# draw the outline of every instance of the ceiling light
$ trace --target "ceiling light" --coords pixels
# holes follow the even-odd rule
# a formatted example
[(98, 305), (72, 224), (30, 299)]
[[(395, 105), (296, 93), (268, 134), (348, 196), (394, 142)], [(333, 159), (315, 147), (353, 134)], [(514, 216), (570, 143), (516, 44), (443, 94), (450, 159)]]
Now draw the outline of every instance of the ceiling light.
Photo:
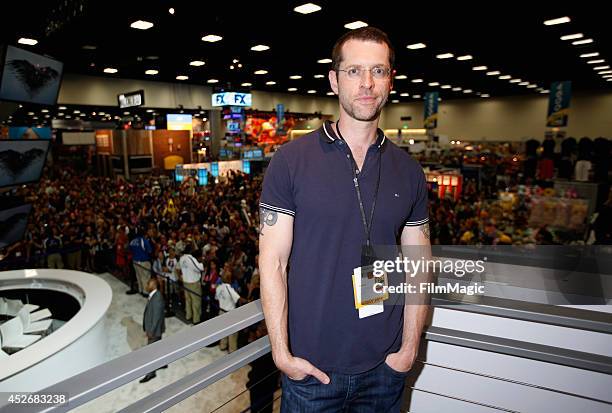
[(97, 47), (93, 45), (84, 45), (83, 44), (82, 49), (87, 50), (95, 50)]
[(168, 14), (174, 15), (175, 11), (175, 9), (173, 8), (169, 8), (168, 12), (170, 13)]
[(151, 113), (155, 110), (151, 109), (147, 109), (146, 111), (147, 113)]
[(263, 70), (258, 70), (253, 73), (256, 75), (264, 75), (268, 73), (268, 72), (269, 71), (261, 69)]
[(394, 90), (393, 90), (389, 93), (391, 94), (395, 94), (398, 92)]
[(606, 70), (598, 72), (599, 75), (610, 74), (612, 74), (612, 70)]
[(414, 79), (410, 82), (415, 83), (422, 83), (423, 81), (423, 79), (419, 79), (421, 78), (418, 79)]
[(593, 43), (593, 39), (582, 39), (584, 40), (579, 40), (572, 42), (572, 45), (580, 45)]
[(460, 87), (456, 87), (452, 88), (452, 91), (460, 91), (463, 89)]
[(399, 100), (395, 99), (390, 102), (394, 103), (399, 103)]
[(529, 84), (529, 82), (523, 81), (525, 82), (520, 82), (519, 85), (524, 86), (530, 85)]
[(145, 74), (150, 75), (155, 75), (159, 73), (158, 70), (152, 69), (150, 69), (145, 71)]
[(43, 109), (42, 108), (41, 113), (47, 113), (50, 111), (47, 109)]
[(598, 59), (594, 60), (591, 60), (586, 63), (588, 64), (595, 64), (604, 63), (605, 61), (605, 59)]
[(394, 79), (399, 80), (407, 79), (407, 76), (405, 75), (398, 75), (394, 77)]
[(611, 78), (612, 76), (612, 74), (605, 74), (607, 75), (602, 75), (602, 78), (607, 79), (607, 78)]
[(20, 38), (18, 41), (19, 44), (29, 45), (32, 46), (37, 44), (38, 42), (37, 40), (29, 38)]
[(289, 87), (291, 88), (286, 89), (291, 92), (296, 91), (297, 91), (297, 88), (293, 87)]
[(192, 66), (196, 66), (196, 67), (205, 65), (205, 61), (195, 60), (188, 63)]
[(538, 86), (534, 84), (529, 84), (531, 85), (527, 85), (527, 88), (535, 88)]
[(476, 66), (472, 68), (472, 70), (477, 71), (483, 71), (488, 69), (487, 66)]
[(207, 42), (212, 42), (210, 43), (216, 42), (222, 40), (222, 37), (218, 35), (210, 34), (205, 36), (200, 40)]
[(417, 99), (421, 98), (421, 95), (417, 94), (418, 95), (414, 95), (413, 98)]
[(237, 63), (240, 61), (238, 59), (234, 59), (233, 58), (232, 63)]
[(307, 92), (308, 94), (312, 94), (316, 93), (316, 90), (308, 90)]
[(189, 78), (188, 76), (184, 75), (178, 75), (177, 77), (176, 75), (176, 80), (188, 80)]
[(498, 79), (504, 80), (511, 79), (511, 76), (509, 75), (503, 75), (498, 77), (500, 78)]
[(494, 76), (499, 75), (502, 73), (498, 71), (490, 71), (485, 74), (488, 76)]
[(612, 78), (608, 79), (605, 80), (608, 82), (612, 81)]
[(321, 74), (318, 74), (314, 75), (314, 78), (324, 78), (325, 76)]
[(368, 24), (362, 21), (358, 21), (360, 20), (345, 24), (344, 27), (352, 30), (368, 26)]
[(449, 85), (442, 85), (441, 88), (444, 89), (449, 89), (453, 86)]
[(33, 112), (28, 112), (27, 115), (32, 116), (36, 114)]
[(266, 85), (274, 85), (277, 83), (274, 81), (268, 81), (267, 80)]
[(308, 3), (298, 6), (293, 9), (294, 11), (303, 14), (309, 14), (321, 10), (321, 7), (315, 4), (311, 3)]
[(74, 110), (73, 113), (76, 114), (80, 114), (81, 113), (80, 110)]
[(465, 89), (463, 92), (463, 93), (468, 94), (472, 93), (474, 91), (470, 89)]
[(322, 59), (317, 60), (317, 63), (325, 64), (333, 62), (332, 61), (332, 59), (326, 58)]
[(523, 80), (519, 79), (512, 79), (511, 78), (510, 83), (519, 83)]
[(580, 57), (583, 58), (587, 58), (600, 56), (598, 52), (592, 52), (594, 53), (589, 53), (581, 54)]
[(211, 78), (213, 79), (208, 79), (207, 82), (208, 83), (212, 84), (217, 83), (220, 81), (217, 79)]
[(270, 49), (270, 47), (266, 45), (260, 44), (255, 46), (254, 46), (249, 50), (256, 51), (265, 51)]
[(140, 20), (138, 20), (134, 22), (129, 26), (132, 28), (143, 30), (146, 30), (152, 27), (153, 27), (153, 23), (146, 21)]
[(146, 56), (145, 58), (148, 60), (158, 60), (159, 58), (159, 56), (155, 56), (154, 55), (150, 56)]
[(441, 84), (438, 82), (431, 82), (427, 84), (429, 85), (427, 86), (433, 86), (431, 87), (438, 86)]
[(59, 106), (58, 110), (59, 109), (60, 110), (64, 110), (68, 109), (64, 106)]
[(598, 66), (593, 68), (595, 71), (604, 70), (610, 69), (610, 66), (608, 65), (604, 65), (606, 66)]
[(565, 35), (560, 37), (560, 39), (565, 41), (570, 40), (580, 39), (584, 37), (585, 36), (581, 33), (575, 33), (577, 34)]
[(491, 96), (488, 94), (481, 94), (480, 96), (483, 98), (487, 98)]
[(405, 93), (401, 93), (400, 96), (405, 97), (411, 96), (408, 94), (410, 93), (403, 92)]
[(452, 58), (454, 55), (451, 53), (444, 53), (442, 54), (438, 54), (436, 57), (439, 59), (445, 59)]
[(331, 96), (335, 95), (335, 93), (331, 91), (329, 92), (327, 92), (326, 95)]
[(459, 61), (464, 61), (471, 60), (474, 58), (470, 55), (465, 55), (457, 57), (458, 62)]
[(114, 68), (106, 68), (102, 71), (105, 73), (108, 73), (113, 74), (118, 72), (118, 69)]
[(295, 80), (301, 79), (303, 77), (300, 75), (292, 75), (288, 78)]
[(571, 20), (569, 17), (565, 16), (566, 17), (557, 18), (544, 21), (544, 25), (550, 26), (555, 25), (566, 23), (570, 22)]
[(243, 87), (248, 87), (252, 86), (252, 83), (246, 82), (245, 82), (240, 85)]
[(541, 90), (540, 93), (544, 94), (549, 93), (549, 90)]
[(422, 43), (417, 43), (408, 45), (407, 44), (407, 48), (413, 50), (419, 49), (426, 48), (426, 44)]

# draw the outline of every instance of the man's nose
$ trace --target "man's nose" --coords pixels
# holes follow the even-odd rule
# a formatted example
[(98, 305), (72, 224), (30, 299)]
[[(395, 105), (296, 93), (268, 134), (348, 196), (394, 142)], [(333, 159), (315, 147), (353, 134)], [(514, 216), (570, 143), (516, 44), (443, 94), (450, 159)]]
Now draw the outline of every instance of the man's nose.
[(374, 83), (372, 74), (370, 70), (366, 69), (362, 71), (360, 81), (360, 86), (364, 88), (372, 88), (373, 84)]

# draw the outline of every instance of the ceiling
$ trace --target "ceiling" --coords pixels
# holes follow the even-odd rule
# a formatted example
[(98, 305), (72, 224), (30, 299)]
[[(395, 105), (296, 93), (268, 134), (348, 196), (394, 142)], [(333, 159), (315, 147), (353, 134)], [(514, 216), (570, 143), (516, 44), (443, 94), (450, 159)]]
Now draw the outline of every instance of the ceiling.
[[(331, 49), (336, 39), (348, 30), (343, 25), (358, 19), (385, 30), (395, 45), (397, 74), (407, 78), (395, 80), (394, 102), (409, 102), (422, 99), (424, 92), (438, 90), (442, 99), (474, 98), (481, 96), (533, 95), (546, 92), (552, 81), (571, 79), (573, 90), (584, 91), (610, 90), (612, 85), (592, 68), (612, 62), (612, 27), (607, 16), (596, 3), (582, 2), (566, 6), (556, 3), (554, 7), (524, 2), (490, 3), (486, 6), (446, 5), (424, 2), (406, 3), (406, 9), (397, 6), (404, 3), (392, 1), (365, 2), (312, 0), (323, 9), (305, 16), (292, 10), (306, 1), (251, 2), (123, 1), (52, 0), (45, 2), (21, 2), (3, 19), (6, 24), (0, 28), (2, 39), (13, 45), (21, 37), (35, 38), (39, 43), (33, 46), (20, 46), (37, 53), (44, 53), (63, 61), (67, 72), (101, 76), (203, 84), (217, 88), (246, 89), (286, 92), (293, 87), (298, 94), (323, 96), (330, 91), (326, 77), (314, 78), (317, 74), (326, 75), (330, 65), (316, 62), (331, 57)], [(580, 32), (594, 42), (577, 46), (559, 37)], [(543, 25), (545, 20), (569, 15), (571, 22), (552, 26)], [(129, 27), (137, 19), (155, 24), (149, 30), (140, 30)], [(222, 40), (211, 44), (200, 39), (209, 34), (223, 36)], [(410, 50), (407, 45), (421, 42), (427, 45), (424, 49)], [(492, 70), (512, 77), (503, 81), (496, 75), (487, 75)], [(266, 51), (252, 51), (251, 47), (260, 44), (270, 46)], [(455, 57), (442, 60), (435, 56), (451, 52)], [(596, 58), (580, 58), (581, 54), (599, 52)], [(105, 74), (103, 68), (118, 69), (117, 74)], [(509, 82), (517, 78), (536, 87)], [(190, 66), (193, 60), (205, 61), (203, 66)], [(463, 55), (473, 56), (471, 60), (456, 60)], [(158, 70), (156, 75), (146, 75), (145, 70)], [(267, 70), (265, 75), (254, 75), (255, 70)], [(604, 59), (602, 64), (586, 63), (596, 59)], [(178, 75), (188, 76), (187, 80), (175, 80)], [(472, 70), (477, 66), (487, 66), (486, 70)], [(219, 83), (209, 84), (208, 79), (217, 79)], [(301, 75), (301, 79), (289, 79), (293, 75)]]

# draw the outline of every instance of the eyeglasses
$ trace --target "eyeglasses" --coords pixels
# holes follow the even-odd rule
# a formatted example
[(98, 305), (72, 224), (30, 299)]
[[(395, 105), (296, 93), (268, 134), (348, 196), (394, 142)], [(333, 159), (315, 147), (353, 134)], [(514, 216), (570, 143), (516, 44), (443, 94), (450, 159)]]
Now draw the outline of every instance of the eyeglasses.
[(373, 78), (378, 80), (382, 80), (388, 78), (392, 70), (383, 66), (376, 66), (369, 68), (358, 66), (351, 66), (346, 69), (338, 69), (337, 71), (346, 73), (349, 79), (357, 79), (361, 78), (363, 74), (367, 71), (369, 71)]

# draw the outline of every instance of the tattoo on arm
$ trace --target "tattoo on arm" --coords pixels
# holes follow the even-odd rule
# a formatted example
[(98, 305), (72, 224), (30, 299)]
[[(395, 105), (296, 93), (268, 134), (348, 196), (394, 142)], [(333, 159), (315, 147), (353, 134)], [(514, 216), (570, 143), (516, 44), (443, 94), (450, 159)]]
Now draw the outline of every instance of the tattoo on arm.
[(260, 227), (259, 234), (263, 236), (263, 229), (265, 225), (272, 226), (276, 224), (278, 217), (278, 213), (269, 209), (264, 208), (260, 208)]
[(429, 225), (427, 222), (426, 224), (419, 226), (420, 231), (422, 232), (426, 239), (430, 240), (430, 230)]

